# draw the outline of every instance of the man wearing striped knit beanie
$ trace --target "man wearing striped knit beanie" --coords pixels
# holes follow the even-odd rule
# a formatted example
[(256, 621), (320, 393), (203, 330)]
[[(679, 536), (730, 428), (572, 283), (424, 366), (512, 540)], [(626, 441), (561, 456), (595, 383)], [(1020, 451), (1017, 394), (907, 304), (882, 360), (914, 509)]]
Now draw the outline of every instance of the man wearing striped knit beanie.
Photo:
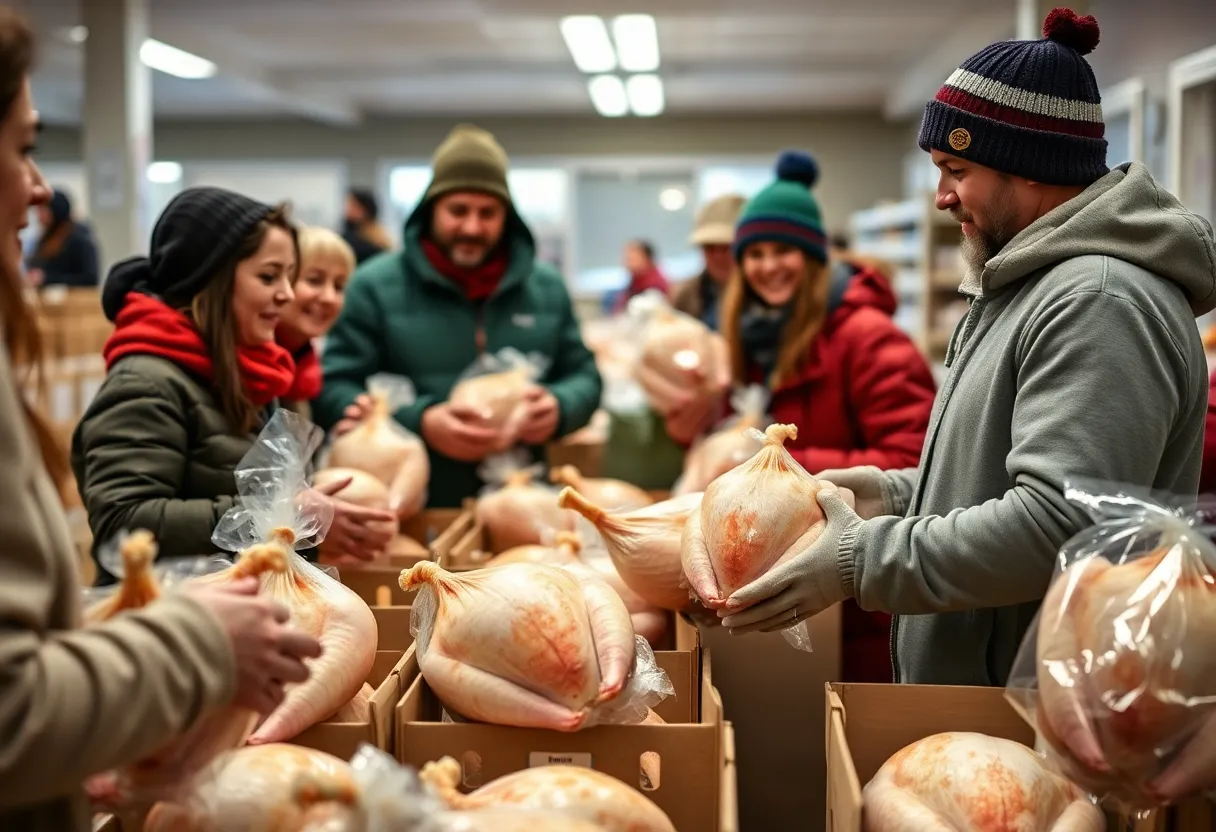
[[(723, 623), (735, 633), (780, 628), (847, 598), (895, 615), (892, 637), (897, 682), (1005, 686), (1049, 584), (1061, 545), (1093, 522), (1081, 504), (1065, 496), (1066, 484), (1094, 480), (1194, 496), (1199, 478), (1208, 388), (1205, 357), (1195, 318), (1216, 308), (1216, 250), (1210, 225), (1161, 188), (1138, 162), (1108, 170), (1098, 87), (1085, 57), (1099, 42), (1097, 21), (1057, 8), (1046, 19), (1042, 40), (994, 43), (963, 62), (926, 108), (919, 142), (941, 170), (936, 204), (961, 222), (968, 259), (961, 287), (971, 306), (951, 338), (944, 381), (918, 469), (883, 472), (871, 467), (812, 472), (846, 490), (823, 489), (816, 496), (828, 522), (813, 544), (765, 576), (764, 591), (744, 586), (727, 601)], [(1215, 716), (1207, 727), (1156, 778), (1140, 785), (1156, 799), (1178, 799), (1216, 780)], [(1051, 707), (1043, 714), (1081, 768), (1104, 769), (1100, 745), (1078, 721), (1060, 720)], [(1035, 675), (1033, 633), (1023, 671)]]

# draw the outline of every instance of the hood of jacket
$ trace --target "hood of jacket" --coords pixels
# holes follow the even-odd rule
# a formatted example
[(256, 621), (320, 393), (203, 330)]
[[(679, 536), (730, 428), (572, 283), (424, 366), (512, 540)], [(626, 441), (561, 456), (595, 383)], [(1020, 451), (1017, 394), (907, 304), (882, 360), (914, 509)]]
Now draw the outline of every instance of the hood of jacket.
[(980, 293), (991, 295), (1031, 274), (1059, 262), (1080, 256), (1103, 255), (1129, 262), (1179, 286), (1184, 292), (1196, 317), (1216, 309), (1216, 244), (1210, 222), (1188, 210), (1173, 196), (1160, 187), (1142, 163), (1127, 163), (1111, 170), (1075, 198), (1047, 213), (1018, 234), (1000, 253), (986, 263), (980, 278)]
[[(520, 282), (533, 270), (536, 248), (532, 233), (512, 203), (507, 202), (507, 213), (500, 245), (505, 246), (508, 254), (508, 264), (507, 271), (499, 285), (499, 290)], [(411, 264), (420, 270), (424, 278), (436, 284), (455, 289), (455, 285), (436, 271), (427, 260), (419, 243), (420, 239), (428, 233), (433, 211), (434, 198), (420, 202), (406, 220), (403, 231), (403, 254)]]
[(829, 308), (836, 314), (846, 315), (862, 308), (873, 308), (889, 316), (893, 315), (897, 307), (897, 299), (888, 279), (876, 268), (867, 264), (846, 260), (838, 260), (831, 265), (831, 287), (829, 291)]

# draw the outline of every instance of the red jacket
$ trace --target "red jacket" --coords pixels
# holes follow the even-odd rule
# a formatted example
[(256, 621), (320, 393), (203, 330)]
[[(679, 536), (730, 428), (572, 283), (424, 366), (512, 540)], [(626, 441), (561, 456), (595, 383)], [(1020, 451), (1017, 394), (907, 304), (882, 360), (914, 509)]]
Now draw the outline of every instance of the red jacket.
[(623, 311), (631, 298), (651, 289), (656, 289), (662, 292), (665, 296), (669, 296), (670, 292), (668, 281), (658, 268), (655, 266), (639, 274), (631, 274), (630, 281), (617, 297), (614, 306), (614, 313)]
[(1199, 493), (1204, 494), (1216, 493), (1216, 372), (1213, 372), (1209, 380), (1210, 388), (1205, 431)]
[[(917, 467), (937, 389), (929, 366), (909, 337), (892, 322), (897, 301), (885, 276), (867, 267), (836, 265), (833, 270), (834, 283), (828, 318), (809, 349), (809, 359), (801, 375), (773, 391), (769, 414), (777, 422), (798, 425), (799, 437), (787, 445), (795, 459), (813, 475), (824, 469), (872, 465), (886, 470)], [(842, 680), (848, 682), (891, 682), (890, 615), (864, 611), (852, 600), (842, 608)], [(752, 381), (760, 381), (760, 368), (751, 368)]]

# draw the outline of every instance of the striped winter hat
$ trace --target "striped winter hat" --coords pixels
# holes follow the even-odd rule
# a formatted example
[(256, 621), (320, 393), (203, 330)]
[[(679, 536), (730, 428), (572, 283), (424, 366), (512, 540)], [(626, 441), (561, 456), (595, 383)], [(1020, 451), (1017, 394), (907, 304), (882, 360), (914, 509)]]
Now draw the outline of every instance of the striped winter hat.
[(744, 208), (736, 226), (733, 252), (737, 261), (741, 259), (744, 249), (753, 242), (766, 241), (781, 241), (800, 248), (811, 258), (822, 263), (827, 262), (826, 241), (819, 205), (810, 192), (818, 177), (818, 167), (812, 156), (798, 151), (786, 151), (779, 157), (776, 167), (777, 181), (759, 191)]
[(1092, 70), (1082, 56), (1092, 52), (1099, 40), (1099, 27), (1093, 16), (1079, 17), (1071, 9), (1055, 8), (1045, 18), (1042, 40), (997, 42), (968, 58), (949, 78), (926, 107), (918, 144), (925, 151), (935, 149), (1010, 174), (1047, 184), (1064, 185), (1088, 185), (1108, 172), (1106, 161), (1107, 146), (1098, 88)]

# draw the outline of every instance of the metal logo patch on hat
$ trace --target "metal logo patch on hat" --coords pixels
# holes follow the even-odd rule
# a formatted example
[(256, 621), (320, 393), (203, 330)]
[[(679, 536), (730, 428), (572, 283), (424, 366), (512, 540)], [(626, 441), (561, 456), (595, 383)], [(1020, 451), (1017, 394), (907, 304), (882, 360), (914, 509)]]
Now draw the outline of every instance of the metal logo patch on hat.
[(957, 151), (962, 151), (968, 148), (971, 143), (971, 136), (968, 130), (961, 128), (957, 128), (950, 133), (948, 139), (950, 146)]

